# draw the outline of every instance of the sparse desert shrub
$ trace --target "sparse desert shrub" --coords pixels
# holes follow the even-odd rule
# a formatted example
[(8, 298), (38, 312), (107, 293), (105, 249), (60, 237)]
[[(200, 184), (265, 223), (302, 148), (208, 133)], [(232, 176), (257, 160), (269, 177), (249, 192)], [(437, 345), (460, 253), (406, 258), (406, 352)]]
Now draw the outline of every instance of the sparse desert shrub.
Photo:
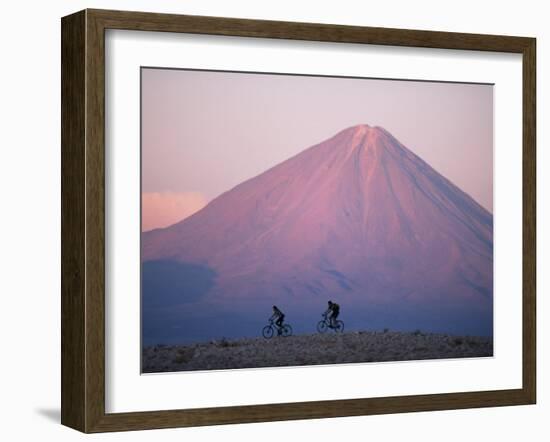
[(473, 336), (458, 336), (421, 332), (422, 338), (417, 337), (419, 331), (390, 331), (387, 327), (383, 333), (381, 328), (376, 334), (371, 331), (357, 332), (349, 332), (342, 334), (295, 336), (292, 340), (276, 339), (267, 342), (263, 339), (230, 339), (224, 338), (213, 341), (188, 345), (153, 346), (145, 348), (143, 354), (144, 372), (179, 371), (213, 369), (220, 369), (344, 363), (356, 363), (402, 360), (419, 360), (429, 358), (435, 359), (471, 355), (487, 356), (492, 354), (492, 339)]
[(172, 361), (177, 364), (183, 364), (189, 362), (193, 357), (195, 352), (194, 349), (190, 348), (182, 348), (177, 350), (177, 353), (175, 357), (174, 357)]
[(385, 334), (389, 332), (389, 328), (384, 328), (383, 331), (384, 335)]
[(347, 339), (349, 340), (344, 340), (344, 344), (346, 348), (353, 350), (357, 350), (359, 346), (359, 344), (357, 341), (351, 340)]

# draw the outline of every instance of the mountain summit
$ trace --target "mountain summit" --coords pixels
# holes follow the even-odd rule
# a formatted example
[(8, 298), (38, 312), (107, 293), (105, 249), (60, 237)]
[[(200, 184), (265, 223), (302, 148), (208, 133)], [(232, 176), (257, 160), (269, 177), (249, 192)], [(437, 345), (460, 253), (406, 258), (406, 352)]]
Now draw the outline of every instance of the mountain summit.
[(247, 317), (261, 311), (268, 315), (271, 305), (276, 304), (297, 318), (305, 319), (312, 310), (317, 314), (323, 310), (328, 299), (337, 300), (349, 324), (358, 328), (381, 327), (414, 328), (492, 335), (493, 259), (493, 217), (489, 212), (404, 146), (383, 128), (358, 125), (347, 129), (227, 191), (194, 215), (170, 227), (142, 234), (143, 290), (144, 307), (164, 308), (188, 316), (206, 310), (212, 314), (239, 318), (240, 325), (248, 323)]

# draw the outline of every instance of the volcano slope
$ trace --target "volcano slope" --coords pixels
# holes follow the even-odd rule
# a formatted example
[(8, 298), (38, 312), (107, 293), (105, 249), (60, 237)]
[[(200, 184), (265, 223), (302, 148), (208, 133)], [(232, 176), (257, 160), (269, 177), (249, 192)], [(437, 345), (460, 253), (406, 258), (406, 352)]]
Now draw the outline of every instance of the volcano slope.
[(213, 339), (258, 336), (274, 304), (284, 311), (296, 334), (311, 333), (329, 299), (338, 302), (347, 330), (371, 330), (389, 328), (396, 330), (421, 330), (462, 335), (493, 336), (493, 217), (489, 212), (404, 146), (383, 128), (360, 125), (349, 128), (227, 191), (198, 212), (173, 226), (142, 233), (142, 333), (144, 345), (199, 342)]

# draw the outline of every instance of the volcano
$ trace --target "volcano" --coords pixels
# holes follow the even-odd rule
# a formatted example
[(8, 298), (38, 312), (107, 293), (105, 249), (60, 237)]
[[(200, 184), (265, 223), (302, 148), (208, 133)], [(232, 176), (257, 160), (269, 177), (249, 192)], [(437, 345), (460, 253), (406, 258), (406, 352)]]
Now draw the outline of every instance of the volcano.
[(143, 338), (146, 343), (173, 342), (207, 339), (223, 336), (255, 336), (274, 304), (280, 307), (298, 332), (309, 332), (329, 299), (339, 303), (348, 329), (412, 329), (465, 334), (492, 335), (493, 289), (493, 215), (404, 146), (384, 128), (359, 125), (347, 129), (225, 192), (195, 214), (173, 226), (142, 233), (142, 296)]

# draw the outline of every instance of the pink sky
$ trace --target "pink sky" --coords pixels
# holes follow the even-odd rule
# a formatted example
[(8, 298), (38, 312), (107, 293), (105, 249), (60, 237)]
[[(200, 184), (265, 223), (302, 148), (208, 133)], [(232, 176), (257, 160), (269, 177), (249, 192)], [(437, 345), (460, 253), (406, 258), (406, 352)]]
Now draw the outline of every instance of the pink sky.
[(204, 195), (198, 192), (142, 192), (142, 232), (156, 228), (169, 226), (191, 215), (205, 206), (208, 201)]
[(144, 68), (142, 74), (142, 231), (170, 225), (190, 215), (220, 194), (307, 148), (328, 138), (347, 127), (363, 123), (373, 126), (382, 126), (413, 151), (491, 212), (493, 208), (493, 87), (489, 85), (457, 84), (448, 83), (337, 78), (154, 69)]

